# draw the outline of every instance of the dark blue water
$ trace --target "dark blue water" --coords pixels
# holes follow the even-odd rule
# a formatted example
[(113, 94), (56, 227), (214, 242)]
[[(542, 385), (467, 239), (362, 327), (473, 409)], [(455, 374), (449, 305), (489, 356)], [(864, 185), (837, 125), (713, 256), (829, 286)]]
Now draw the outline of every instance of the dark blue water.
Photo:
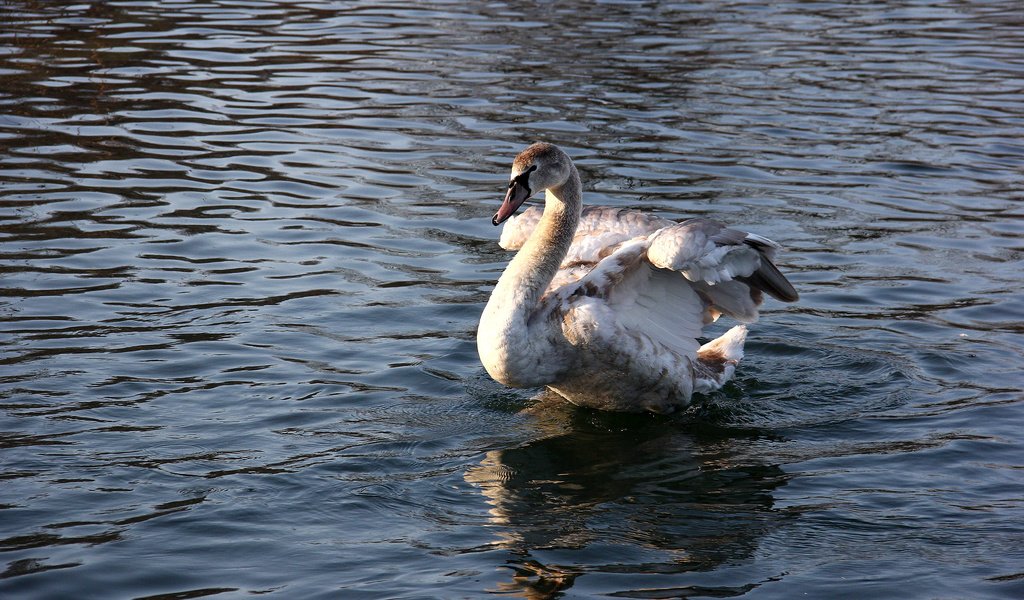
[[(11, 0), (0, 3), (0, 592), (3, 598), (706, 598), (1024, 598), (1024, 236), (1024, 19), (1019, 2), (766, 3), (125, 1), (69, 3)], [(773, 238), (788, 247), (779, 262), (803, 295), (797, 305), (767, 304), (735, 381), (676, 417), (599, 414), (491, 383), (475, 356), (474, 329), (491, 287), (507, 261), (491, 224), (515, 152), (539, 139), (567, 148), (581, 169), (588, 203), (638, 208), (669, 217), (712, 216)]]

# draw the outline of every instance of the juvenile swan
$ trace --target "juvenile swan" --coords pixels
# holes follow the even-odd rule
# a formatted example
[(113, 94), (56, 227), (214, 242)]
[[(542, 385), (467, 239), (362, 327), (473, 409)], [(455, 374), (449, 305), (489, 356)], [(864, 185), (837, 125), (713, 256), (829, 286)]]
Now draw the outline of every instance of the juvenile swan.
[[(492, 220), (495, 226), (507, 221), (499, 241), (502, 248), (518, 251), (498, 281), (483, 312), (477, 334), (478, 351), (485, 369), (495, 380), (511, 387), (548, 387), (575, 404), (604, 410), (667, 413), (689, 404), (692, 393), (719, 389), (732, 375), (742, 356), (747, 327), (738, 325), (702, 347), (697, 342), (704, 326), (724, 314), (746, 324), (756, 321), (763, 291), (784, 302), (797, 301), (798, 293), (771, 261), (780, 245), (761, 236), (734, 229), (708, 219), (692, 219), (678, 223), (631, 210), (582, 206), (580, 177), (570, 157), (554, 145), (537, 142), (515, 157), (506, 197)], [(533, 207), (516, 217), (513, 213), (540, 189), (546, 193), (543, 213)]]

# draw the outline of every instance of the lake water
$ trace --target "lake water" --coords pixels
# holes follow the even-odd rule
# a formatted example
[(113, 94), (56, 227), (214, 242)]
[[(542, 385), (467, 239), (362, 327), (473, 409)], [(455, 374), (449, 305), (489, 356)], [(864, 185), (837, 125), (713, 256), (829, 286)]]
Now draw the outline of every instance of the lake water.
[[(1019, 2), (375, 2), (190, 0), (83, 2), (8, 0), (0, 6), (0, 596), (11, 599), (199, 598), (1024, 598), (1024, 16)], [(580, 165), (587, 203), (637, 208), (673, 218), (711, 216), (783, 242), (780, 264), (803, 295), (795, 306), (768, 301), (734, 382), (674, 417), (598, 414), (492, 383), (475, 355), (475, 327), (491, 287), (508, 259), (491, 224), (515, 153), (537, 139), (560, 144)]]

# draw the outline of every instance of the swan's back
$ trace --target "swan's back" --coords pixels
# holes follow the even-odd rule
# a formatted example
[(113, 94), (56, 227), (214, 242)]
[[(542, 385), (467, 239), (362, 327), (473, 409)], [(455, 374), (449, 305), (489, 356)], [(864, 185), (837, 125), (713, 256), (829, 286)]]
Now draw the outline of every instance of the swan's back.
[[(744, 296), (758, 296), (762, 291), (781, 301), (792, 302), (798, 300), (798, 293), (773, 263), (779, 245), (771, 240), (755, 234), (727, 227), (715, 221), (706, 219), (690, 219), (681, 223), (632, 209), (595, 206), (583, 207), (579, 223), (567, 254), (549, 287), (549, 292), (575, 282), (592, 271), (599, 262), (619, 249), (624, 243), (637, 238), (650, 236), (650, 251), (658, 253), (691, 254), (707, 251), (706, 265), (698, 264), (690, 266), (699, 270), (684, 274), (697, 289), (720, 300), (719, 312), (749, 323), (756, 320), (756, 308), (761, 302), (759, 297), (754, 297), (752, 309)], [(534, 206), (513, 217), (504, 225), (498, 245), (507, 250), (519, 250), (534, 231), (543, 213), (543, 207)], [(737, 267), (736, 273), (727, 272), (720, 276), (716, 274), (719, 258), (729, 254), (729, 250), (741, 244), (757, 252), (749, 258), (753, 261), (750, 275), (741, 275), (742, 267)], [(716, 283), (727, 284), (735, 278), (740, 283), (722, 286), (716, 290), (709, 289)], [(679, 265), (665, 265), (668, 269), (679, 270)]]
[[(647, 235), (661, 228), (672, 225), (674, 221), (630, 209), (598, 206), (583, 207), (579, 224), (576, 229), (574, 242), (566, 261), (580, 260), (580, 256), (574, 256), (574, 249), (588, 239), (614, 239), (621, 238), (625, 240)], [(543, 207), (534, 206), (511, 218), (505, 224), (498, 244), (505, 250), (517, 250), (521, 248), (537, 226), (543, 212)], [(587, 247), (593, 247), (594, 243), (588, 243)], [(576, 253), (582, 252), (577, 248)]]

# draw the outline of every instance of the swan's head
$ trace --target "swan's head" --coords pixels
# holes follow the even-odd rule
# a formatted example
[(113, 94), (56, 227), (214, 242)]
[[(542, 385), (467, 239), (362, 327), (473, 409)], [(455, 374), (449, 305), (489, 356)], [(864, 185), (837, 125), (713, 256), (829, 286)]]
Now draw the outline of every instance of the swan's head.
[(563, 151), (551, 144), (540, 142), (532, 145), (525, 149), (514, 159), (509, 186), (504, 201), (492, 219), (493, 225), (499, 225), (513, 215), (523, 203), (537, 192), (560, 186), (569, 178), (571, 169), (571, 160)]

